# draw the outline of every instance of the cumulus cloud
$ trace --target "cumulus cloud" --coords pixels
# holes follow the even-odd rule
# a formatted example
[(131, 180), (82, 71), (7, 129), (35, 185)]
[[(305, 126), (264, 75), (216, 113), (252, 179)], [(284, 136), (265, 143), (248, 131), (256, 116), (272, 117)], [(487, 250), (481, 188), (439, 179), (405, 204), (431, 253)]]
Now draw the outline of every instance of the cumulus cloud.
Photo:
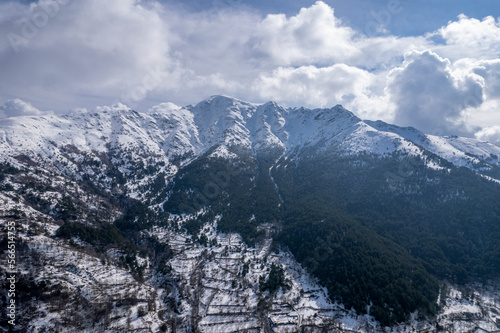
[(0, 117), (3, 113), (3, 117), (23, 116), (38, 116), (43, 115), (54, 114), (50, 111), (41, 111), (31, 105), (31, 103), (18, 99), (12, 99), (14, 100), (9, 100), (0, 106)]
[(391, 71), (389, 75), (388, 92), (396, 105), (394, 121), (400, 125), (416, 127), (429, 133), (440, 134), (453, 134), (470, 135), (472, 129), (467, 125), (465, 109), (479, 106), (483, 101), (482, 93), (478, 95), (477, 91), (483, 92), (484, 84), (484, 79), (473, 73), (454, 73), (450, 61), (430, 51), (415, 51), (406, 54), (402, 66)]
[(418, 48), (428, 48), (430, 43), (424, 36), (408, 37), (397, 37), (389, 35), (382, 37), (367, 36), (364, 32), (353, 29), (336, 17), (334, 9), (322, 1), (318, 1), (309, 8), (302, 8), (297, 15), (289, 17), (283, 14), (274, 14), (268, 15), (260, 21), (257, 28), (249, 40), (249, 53), (255, 60), (277, 66), (292, 66), (297, 67), (307, 65), (326, 67), (338, 63), (342, 63), (352, 66), (375, 69), (386, 66), (390, 66), (400, 59), (403, 53)]
[(475, 137), (480, 140), (485, 141), (498, 145), (500, 145), (500, 126), (496, 125), (498, 126), (493, 126), (482, 129), (476, 133), (475, 132)]
[(438, 36), (444, 40), (445, 44), (442, 46), (437, 46), (435, 51), (450, 59), (457, 60), (461, 58), (489, 59), (498, 57), (500, 53), (500, 20), (495, 20), (491, 15), (481, 20), (474, 18), (470, 18), (463, 14), (458, 17), (458, 21), (448, 23), (448, 24), (429, 36), (429, 37)]
[(253, 91), (262, 99), (271, 100), (294, 105), (301, 105), (313, 108), (320, 107), (326, 107), (341, 104), (348, 109), (353, 110), (361, 117), (365, 119), (379, 119), (387, 121), (392, 121), (394, 105), (382, 91), (386, 81), (384, 77), (356, 67), (343, 64), (336, 64), (328, 67), (304, 66), (296, 68), (290, 67), (281, 67), (269, 73), (263, 73), (255, 80), (252, 86)]
[(323, 2), (319, 1), (310, 7), (301, 9), (299, 13), (295, 16), (288, 18), (283, 14), (275, 15), (269, 15), (261, 22), (254, 38), (254, 50), (268, 56), (273, 61), (282, 65), (313, 64), (324, 64), (334, 62), (342, 62), (354, 56), (360, 52), (352, 41), (355, 34), (354, 30), (341, 24), (340, 20), (334, 16), (334, 9)]
[(166, 103), (161, 103), (158, 105), (154, 106), (148, 110), (148, 111), (152, 113), (161, 112), (166, 113), (168, 114), (180, 109), (181, 109), (181, 106), (179, 106), (173, 103), (169, 102), (164, 102)]
[(263, 98), (281, 101), (304, 102), (310, 106), (317, 106), (322, 107), (333, 104), (349, 103), (358, 95), (367, 93), (367, 89), (371, 82), (373, 74), (358, 68), (349, 66), (342, 64), (337, 64), (332, 66), (320, 68), (313, 66), (304, 66), (296, 68), (290, 67), (281, 67), (270, 73), (264, 73), (253, 83), (253, 89)]
[[(471, 71), (480, 76), (484, 78), (485, 82), (485, 93), (488, 98), (496, 99), (500, 99), (500, 59), (473, 61), (467, 58), (464, 62), (468, 63)], [(459, 64), (462, 62), (458, 62)]]

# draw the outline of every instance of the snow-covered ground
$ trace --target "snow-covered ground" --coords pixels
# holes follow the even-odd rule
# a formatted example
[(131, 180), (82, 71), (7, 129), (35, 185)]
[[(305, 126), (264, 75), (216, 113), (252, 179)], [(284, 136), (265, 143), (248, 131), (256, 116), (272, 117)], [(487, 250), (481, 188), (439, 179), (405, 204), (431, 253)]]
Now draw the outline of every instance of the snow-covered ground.
[[(25, 208), (26, 216), (16, 220), (18, 243), (28, 246), (19, 255), (19, 272), (37, 284), (46, 283), (42, 297), (33, 300), (20, 310), (20, 320), (30, 332), (76, 332), (119, 332), (125, 330), (141, 332), (159, 331), (160, 327), (172, 332), (192, 332), (196, 326), (197, 332), (262, 332), (269, 330), (282, 333), (295, 332), (438, 332), (441, 328), (448, 332), (495, 332), (500, 318), (500, 289), (497, 284), (469, 286), (461, 289), (450, 285), (445, 288), (439, 300), (441, 307), (436, 318), (421, 318), (415, 313), (410, 321), (393, 328), (382, 328), (370, 316), (360, 316), (329, 300), (325, 291), (295, 260), (288, 251), (272, 250), (272, 242), (270, 238), (254, 247), (247, 246), (238, 234), (221, 234), (216, 231), (217, 221), (202, 228), (209, 239), (216, 239), (216, 245), (205, 246), (192, 242), (190, 235), (165, 227), (154, 227), (145, 233), (170, 246), (173, 256), (164, 264), (170, 268), (166, 276), (147, 268), (145, 282), (138, 282), (127, 269), (118, 266), (116, 251), (108, 251), (106, 256), (81, 247), (70, 246), (65, 241), (51, 237), (58, 226), (49, 217)], [(272, 264), (282, 267), (289, 287), (272, 294), (259, 288), (259, 277), (267, 278)], [(3, 196), (0, 200), (4, 203), (2, 216), (9, 216), (8, 212), (21, 205)], [(0, 218), (0, 227), (3, 231), (11, 218)], [(38, 223), (40, 228), (37, 233), (28, 232)], [(270, 230), (271, 226), (263, 225), (264, 230)], [(180, 218), (181, 223), (189, 217)]]

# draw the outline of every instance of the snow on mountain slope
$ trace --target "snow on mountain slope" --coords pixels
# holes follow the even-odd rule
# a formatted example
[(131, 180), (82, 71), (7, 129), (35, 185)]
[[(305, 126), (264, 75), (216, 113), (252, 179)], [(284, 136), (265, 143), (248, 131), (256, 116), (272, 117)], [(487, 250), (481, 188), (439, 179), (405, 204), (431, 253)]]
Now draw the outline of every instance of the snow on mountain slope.
[(197, 104), (196, 106), (187, 108), (194, 114), (194, 124), (197, 128), (200, 135), (200, 139), (204, 144), (206, 148), (219, 144), (234, 145), (238, 145), (250, 147), (251, 143), (249, 137), (250, 133), (246, 126), (246, 122), (252, 115), (255, 110), (255, 106), (251, 104), (222, 96), (214, 96)]
[[(216, 223), (204, 226), (203, 231), (216, 242), (211, 246), (203, 246), (192, 241), (191, 235), (163, 227), (154, 227), (143, 232), (169, 246), (173, 255), (164, 263), (168, 276), (153, 270), (148, 259), (139, 258), (145, 265), (145, 281), (137, 281), (127, 269), (118, 264), (119, 251), (109, 250), (109, 257), (96, 253), (75, 237), (73, 245), (52, 236), (57, 227), (54, 220), (0, 193), (0, 216), (8, 216), (12, 210), (25, 211), (26, 217), (16, 218), (18, 259), (23, 278), (18, 282), (18, 286), (30, 285), (41, 295), (30, 300), (25, 299), (18, 313), (19, 321), (27, 331), (102, 332), (121, 332), (125, 331), (156, 332), (166, 326), (166, 332), (186, 333), (195, 331), (207, 333), (272, 331), (282, 333), (302, 331), (307, 332), (383, 332), (388, 333), (439, 332), (438, 327), (459, 333), (472, 332), (479, 328), (494, 332), (499, 310), (499, 291), (487, 286), (480, 286), (467, 290), (451, 287), (443, 290), (440, 302), (443, 306), (437, 317), (437, 322), (423, 321), (415, 312), (409, 321), (391, 328), (383, 328), (368, 315), (359, 315), (340, 304), (330, 302), (325, 291), (287, 251), (271, 251), (271, 239), (267, 239), (256, 247), (250, 247), (236, 234), (221, 234), (216, 231)], [(289, 288), (279, 290), (274, 296), (259, 290), (260, 277), (268, 276), (270, 264), (282, 265)], [(0, 227), (5, 227), (12, 217), (0, 217)]]
[[(192, 107), (187, 107), (194, 113), (194, 121), (200, 133), (205, 133), (201, 139), (207, 149), (211, 144), (222, 143), (228, 146), (235, 145), (251, 146), (255, 151), (267, 147), (279, 147), (286, 150), (286, 154), (299, 151), (304, 148), (317, 147), (320, 151), (333, 148), (347, 155), (365, 152), (381, 156), (397, 152), (423, 156), (426, 150), (458, 166), (474, 167), (483, 161), (499, 166), (500, 147), (484, 142), (468, 138), (430, 136), (412, 128), (403, 128), (377, 121), (364, 121), (339, 105), (329, 109), (285, 108), (273, 102), (257, 105), (244, 102), (226, 96), (214, 96)], [(428, 162), (429, 167), (435, 167), (435, 162)]]
[[(68, 115), (59, 116), (7, 118), (0, 126), (0, 144), (1, 158), (23, 154), (36, 157), (41, 161), (51, 161), (60, 168), (75, 173), (82, 171), (74, 163), (81, 163), (81, 156), (85, 155), (88, 160), (99, 162), (103, 154), (113, 150), (123, 152), (116, 158), (146, 165), (160, 162), (165, 165), (164, 172), (168, 175), (175, 173), (175, 167), (169, 165), (173, 159), (180, 158), (181, 164), (205, 152), (213, 146), (239, 146), (259, 150), (275, 146), (289, 154), (313, 147), (321, 151), (332, 148), (345, 155), (367, 152), (377, 155), (386, 155), (397, 151), (419, 156), (426, 150), (443, 158), (458, 166), (476, 168), (481, 161), (493, 166), (499, 166), (500, 147), (468, 138), (431, 136), (412, 128), (403, 128), (377, 121), (363, 121), (339, 105), (329, 109), (284, 108), (272, 102), (261, 105), (257, 105), (222, 96), (213, 96), (195, 105), (176, 109), (164, 104), (152, 108), (149, 113), (139, 113), (119, 104), (112, 107), (103, 107), (90, 111), (76, 111)], [(121, 170), (128, 174), (132, 172), (124, 162)], [(217, 156), (229, 156), (223, 148)], [(96, 172), (88, 170), (91, 175)]]
[(290, 138), (286, 142), (288, 150), (309, 146), (313, 146), (319, 142), (323, 141), (338, 142), (339, 140), (333, 140), (337, 137), (344, 138), (353, 131), (353, 127), (361, 120), (340, 106), (329, 109), (318, 109), (312, 110), (301, 108), (289, 110), (286, 120), (285, 128), (290, 134)]
[[(282, 157), (300, 159), (302, 155), (316, 154), (320, 152), (345, 156), (366, 153), (378, 156), (389, 156), (394, 153), (421, 157), (429, 168), (438, 169), (445, 168), (434, 154), (458, 166), (466, 166), (495, 183), (499, 178), (500, 147), (468, 138), (430, 136), (412, 128), (403, 128), (380, 122), (364, 121), (339, 105), (329, 109), (285, 108), (273, 102), (260, 105), (248, 103), (224, 96), (213, 96), (193, 106), (175, 107), (168, 103), (161, 104), (144, 113), (134, 111), (121, 104), (110, 107), (99, 107), (92, 111), (78, 110), (64, 116), (24, 117), (9, 118), (0, 123), (0, 161), (20, 166), (19, 155), (29, 156), (33, 163), (41, 165), (57, 174), (63, 174), (79, 180), (87, 179), (100, 188), (121, 193), (148, 204), (155, 204), (158, 210), (169, 195), (162, 190), (162, 184), (167, 184), (174, 177), (178, 170), (198, 157), (210, 151), (211, 157), (238, 159), (240, 154), (272, 153), (276, 162)], [(269, 167), (271, 179), (274, 162)]]
[(194, 115), (185, 108), (172, 109), (164, 103), (163, 103), (151, 109), (152, 113), (151, 115), (154, 119), (158, 119), (156, 122), (159, 127), (164, 129), (168, 128), (166, 135), (164, 136), (159, 133), (153, 136), (154, 141), (161, 143), (161, 147), (167, 154), (170, 157), (180, 156), (196, 152), (200, 149), (201, 143), (199, 139), (198, 127), (192, 125), (194, 124)]
[(492, 144), (474, 139), (454, 136), (446, 136), (444, 137), (426, 134), (412, 127), (400, 127), (388, 124), (381, 121), (365, 121), (365, 123), (378, 130), (387, 133), (393, 133), (414, 143), (431, 152), (452, 163), (457, 166), (463, 166), (473, 168), (483, 160), (495, 166), (499, 166), (500, 147)]
[(289, 133), (283, 128), (286, 122), (283, 117), (284, 109), (273, 102), (270, 102), (258, 107), (255, 113), (248, 123), (249, 128), (253, 134), (253, 146), (254, 150), (260, 150), (261, 148), (272, 147), (277, 147), (282, 150), (285, 150), (284, 142), (289, 138)]

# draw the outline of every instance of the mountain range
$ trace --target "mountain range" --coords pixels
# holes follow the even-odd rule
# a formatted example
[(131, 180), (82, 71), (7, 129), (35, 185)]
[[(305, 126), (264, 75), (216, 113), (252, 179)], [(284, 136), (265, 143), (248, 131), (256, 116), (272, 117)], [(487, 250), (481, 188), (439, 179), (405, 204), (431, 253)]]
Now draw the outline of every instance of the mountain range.
[[(18, 323), (14, 330), (77, 332), (85, 331), (242, 332), (402, 332), (451, 330), (455, 332), (492, 331), (500, 329), (500, 147), (470, 138), (428, 135), (412, 127), (400, 127), (380, 121), (364, 121), (339, 105), (328, 109), (287, 108), (272, 102), (259, 105), (224, 96), (213, 96), (193, 106), (179, 107), (165, 102), (142, 114), (123, 105), (73, 111), (66, 115), (5, 118), (0, 125), (0, 223), (6, 231), (10, 221), (16, 225)], [(8, 237), (5, 230), (1, 249), (7, 251)], [(10, 269), (2, 263), (0, 275), (7, 276)], [(8, 318), (2, 318), (1, 326), (8, 329)], [(8, 296), (1, 298), (5, 309)]]

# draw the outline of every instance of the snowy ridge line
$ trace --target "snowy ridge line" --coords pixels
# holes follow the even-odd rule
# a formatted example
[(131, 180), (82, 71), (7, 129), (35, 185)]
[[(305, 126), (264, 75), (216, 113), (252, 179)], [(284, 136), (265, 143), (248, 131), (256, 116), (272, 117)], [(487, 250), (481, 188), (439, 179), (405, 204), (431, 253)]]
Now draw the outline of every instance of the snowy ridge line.
[[(215, 146), (213, 157), (232, 159), (237, 157), (231, 148), (237, 146), (251, 148), (255, 153), (275, 148), (284, 149), (285, 155), (301, 151), (305, 148), (318, 146), (320, 151), (333, 147), (348, 155), (364, 152), (382, 156), (398, 152), (424, 156), (424, 149), (456, 165), (471, 168), (490, 168), (499, 167), (500, 147), (473, 139), (456, 137), (441, 137), (425, 134), (413, 128), (405, 128), (387, 124), (380, 121), (363, 121), (339, 105), (329, 109), (284, 108), (272, 102), (261, 105), (248, 103), (224, 96), (213, 96), (197, 105), (173, 110), (160, 106), (153, 108), (155, 112), (141, 113), (129, 109), (123, 105), (98, 108), (91, 112), (77, 111), (64, 116), (20, 117), (9, 118), (0, 125), (0, 155), (2, 160), (16, 163), (11, 159), (17, 155), (37, 156), (38, 162), (51, 161), (71, 174), (81, 170), (74, 163), (83, 157), (89, 162), (103, 160), (100, 154), (118, 150), (128, 152), (130, 161), (148, 163), (147, 155), (155, 162), (164, 164), (164, 172), (171, 176), (178, 170), (170, 161), (177, 159), (183, 167)], [(127, 185), (133, 189), (153, 181), (145, 178)], [(123, 161), (124, 154), (114, 157), (116, 161)], [(125, 163), (122, 170), (127, 171), (129, 163)], [(431, 164), (435, 168), (442, 166)]]

